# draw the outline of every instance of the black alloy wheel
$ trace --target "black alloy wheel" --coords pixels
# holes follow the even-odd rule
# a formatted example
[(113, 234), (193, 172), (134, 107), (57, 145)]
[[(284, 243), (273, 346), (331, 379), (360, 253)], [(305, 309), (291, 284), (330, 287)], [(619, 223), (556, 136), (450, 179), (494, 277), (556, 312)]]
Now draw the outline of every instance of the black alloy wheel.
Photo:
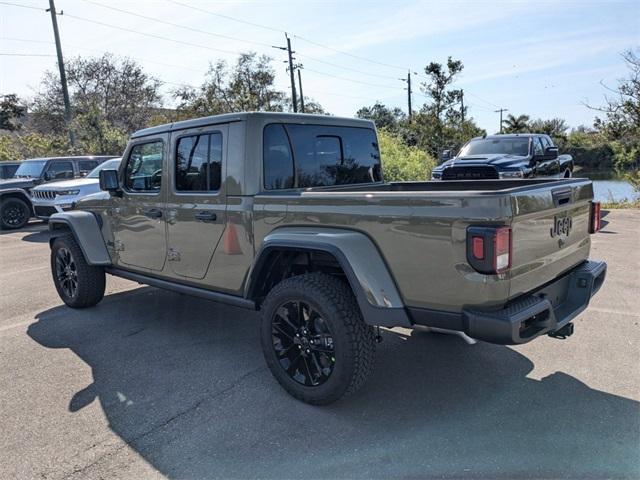
[(75, 298), (77, 296), (78, 286), (78, 275), (76, 263), (71, 252), (66, 248), (62, 247), (57, 250), (55, 258), (55, 273), (58, 283), (66, 296), (71, 299)]
[(2, 202), (1, 213), (1, 224), (4, 229), (18, 229), (24, 226), (28, 221), (30, 217), (29, 208), (27, 204), (23, 200), (16, 198), (10, 198)]
[(272, 342), (279, 364), (292, 379), (305, 386), (317, 386), (326, 382), (332, 374), (335, 363), (335, 356), (333, 335), (328, 324), (317, 311), (310, 304), (303, 301), (287, 301), (277, 308), (272, 317)]

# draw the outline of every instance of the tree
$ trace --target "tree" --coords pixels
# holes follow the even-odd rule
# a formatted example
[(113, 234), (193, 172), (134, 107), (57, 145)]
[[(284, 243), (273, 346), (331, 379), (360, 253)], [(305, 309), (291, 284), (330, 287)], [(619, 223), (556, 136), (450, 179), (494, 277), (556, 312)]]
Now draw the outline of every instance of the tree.
[(600, 107), (587, 106), (604, 114), (603, 118), (597, 117), (594, 123), (595, 128), (603, 133), (610, 141), (617, 142), (612, 146), (616, 152), (614, 161), (617, 169), (637, 168), (640, 161), (640, 47), (628, 50), (623, 53), (622, 57), (628, 67), (629, 73), (628, 77), (618, 80), (617, 87), (610, 87), (603, 85), (612, 95), (605, 96), (605, 104)]
[(22, 129), (22, 118), (26, 115), (27, 108), (23, 101), (22, 102), (16, 94), (9, 94), (0, 96), (0, 130), (5, 130), (14, 131)]
[(430, 77), (428, 82), (422, 82), (422, 89), (426, 96), (432, 99), (432, 104), (423, 106), (423, 112), (432, 114), (438, 124), (443, 124), (445, 119), (453, 121), (461, 117), (461, 111), (454, 108), (453, 107), (461, 102), (462, 96), (462, 90), (456, 89), (448, 90), (448, 87), (453, 83), (456, 76), (461, 73), (464, 67), (460, 60), (454, 60), (449, 56), (447, 60), (446, 68), (441, 64), (432, 61), (425, 69), (425, 73)]
[(567, 131), (569, 127), (564, 119), (558, 118), (554, 118), (550, 119), (538, 119), (534, 120), (529, 123), (529, 131), (532, 133), (541, 133), (546, 134), (552, 137), (556, 145), (563, 146), (567, 139)]
[(356, 117), (374, 121), (377, 127), (392, 132), (398, 132), (401, 123), (405, 121), (407, 117), (405, 113), (398, 107), (390, 108), (377, 101), (373, 106), (360, 108), (356, 113)]
[(503, 121), (503, 133), (526, 133), (529, 129), (529, 123), (530, 117), (527, 115), (520, 115), (517, 117), (509, 113)]
[(412, 122), (407, 125), (407, 133), (403, 134), (409, 143), (414, 143), (430, 152), (436, 158), (441, 150), (454, 147), (458, 142), (459, 134), (462, 129), (462, 114), (461, 107), (462, 91), (450, 88), (456, 77), (463, 69), (462, 62), (449, 57), (445, 66), (434, 61), (425, 67), (425, 72), (430, 79), (422, 84), (422, 91), (430, 99), (430, 103), (425, 103), (418, 113), (414, 116)]
[(254, 52), (241, 54), (236, 63), (231, 69), (224, 60), (210, 65), (205, 81), (199, 88), (184, 87), (174, 92), (175, 97), (179, 100), (178, 111), (189, 116), (202, 116), (241, 111), (281, 111), (286, 110), (288, 101), (285, 93), (275, 89), (275, 72), (271, 65), (271, 58), (264, 55), (259, 56)]
[[(140, 65), (128, 58), (121, 59), (107, 53), (100, 57), (88, 58), (77, 57), (67, 62), (67, 77), (74, 116), (74, 125), (79, 143), (89, 143), (92, 149), (91, 153), (117, 154), (122, 152), (126, 138), (130, 133), (146, 126), (155, 111), (161, 106), (160, 81), (146, 73)], [(33, 126), (37, 131), (48, 134), (65, 134), (64, 111), (60, 83), (57, 72), (47, 72), (41, 84), (41, 90), (35, 97), (32, 104)], [(116, 136), (119, 140), (114, 142)]]

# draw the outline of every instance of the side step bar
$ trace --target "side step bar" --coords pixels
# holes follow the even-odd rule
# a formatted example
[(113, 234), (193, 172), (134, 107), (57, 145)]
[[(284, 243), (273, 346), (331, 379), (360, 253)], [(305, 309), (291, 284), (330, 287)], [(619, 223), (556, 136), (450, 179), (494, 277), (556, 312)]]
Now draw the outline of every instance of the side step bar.
[(104, 270), (108, 274), (151, 286), (180, 293), (198, 297), (247, 309), (255, 310), (256, 306), (254, 301), (242, 297), (209, 290), (180, 283), (171, 282), (151, 276), (125, 270), (108, 267)]

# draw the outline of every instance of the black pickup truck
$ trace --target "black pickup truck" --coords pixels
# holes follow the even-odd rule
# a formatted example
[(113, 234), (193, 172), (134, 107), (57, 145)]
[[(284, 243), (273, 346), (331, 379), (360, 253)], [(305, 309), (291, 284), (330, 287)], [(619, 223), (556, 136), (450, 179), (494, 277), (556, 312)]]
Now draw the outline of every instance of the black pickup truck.
[(449, 158), (450, 151), (443, 152), (444, 163), (434, 169), (432, 173), (432, 180), (467, 180), (490, 179), (547, 178), (571, 178), (574, 164), (571, 155), (559, 155), (558, 150), (550, 136), (543, 134), (501, 134), (474, 138), (466, 143), (455, 158)]

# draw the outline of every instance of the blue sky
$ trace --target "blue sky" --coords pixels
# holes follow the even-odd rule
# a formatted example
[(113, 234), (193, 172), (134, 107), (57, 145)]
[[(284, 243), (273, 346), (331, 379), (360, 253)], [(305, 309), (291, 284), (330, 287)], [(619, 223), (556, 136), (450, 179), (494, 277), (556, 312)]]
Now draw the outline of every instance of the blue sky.
[[(414, 77), (414, 107), (426, 101), (418, 89), (425, 65), (432, 61), (445, 62), (448, 55), (463, 61), (465, 68), (455, 86), (465, 89), (469, 113), (484, 128), (492, 132), (498, 128), (498, 106), (517, 114), (525, 113), (533, 117), (564, 117), (571, 126), (592, 123), (594, 114), (583, 103), (601, 103), (605, 91), (600, 82), (612, 85), (627, 73), (619, 54), (625, 49), (640, 45), (640, 1), (440, 1), (311, 1), (99, 0), (57, 0), (57, 9), (66, 12), (59, 20), (65, 56), (96, 55), (106, 51), (137, 58), (149, 72), (168, 83), (162, 88), (167, 93), (178, 83), (200, 85), (209, 62), (221, 59), (233, 61), (236, 52), (253, 50), (274, 56), (278, 87), (288, 89), (284, 52), (270, 48), (284, 43), (284, 30), (290, 33), (299, 61), (304, 64), (303, 79), (304, 95), (315, 98), (332, 114), (352, 116), (359, 107), (379, 101), (406, 109), (406, 93), (399, 78), (405, 76), (408, 68), (420, 75)], [(49, 0), (2, 0), (37, 9), (0, 5), (0, 53), (51, 55), (35, 57), (0, 56), (0, 93), (34, 94), (44, 70), (56, 68), (50, 17), (45, 11)], [(99, 3), (201, 30), (194, 32), (101, 7)], [(92, 23), (89, 20), (201, 46), (189, 46)], [(206, 13), (201, 10), (240, 19), (253, 25)]]

